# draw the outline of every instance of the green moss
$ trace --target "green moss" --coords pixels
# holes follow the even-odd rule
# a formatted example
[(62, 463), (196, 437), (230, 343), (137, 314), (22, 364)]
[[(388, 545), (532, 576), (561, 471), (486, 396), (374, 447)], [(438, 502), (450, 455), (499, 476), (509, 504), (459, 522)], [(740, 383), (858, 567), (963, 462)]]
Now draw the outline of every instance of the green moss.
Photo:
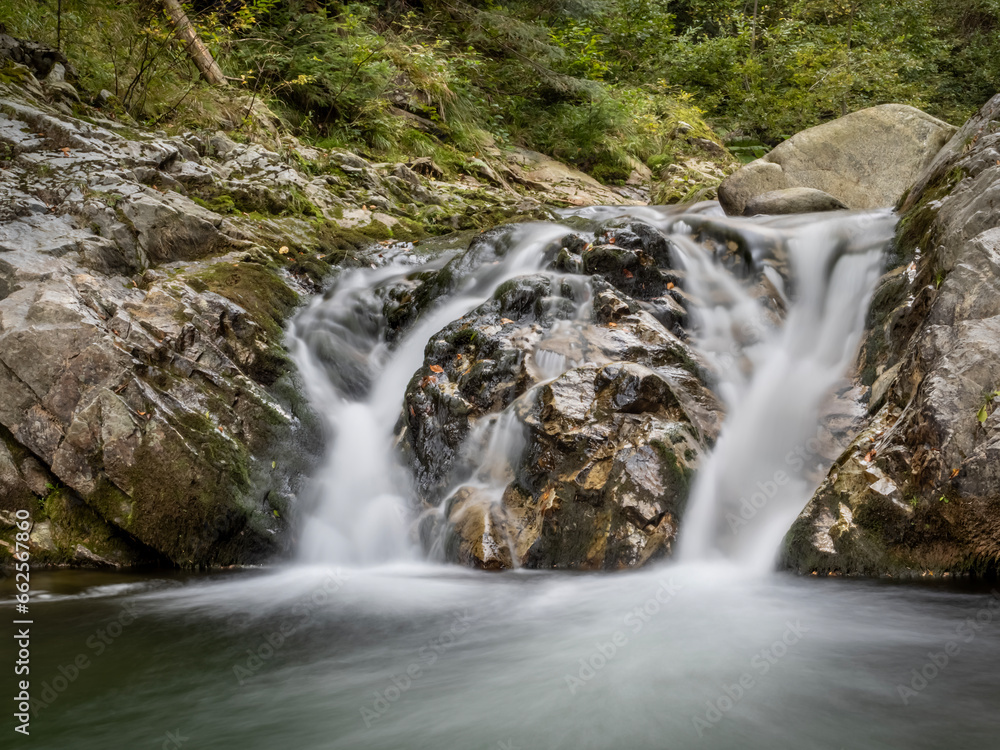
[(226, 298), (239, 305), (276, 340), (280, 339), (282, 325), (298, 302), (298, 296), (276, 272), (258, 264), (245, 262), (234, 265), (227, 263), (216, 264), (198, 274), (193, 280), (202, 282), (205, 288)]
[(222, 194), (218, 194), (208, 198), (203, 198), (193, 194), (189, 196), (193, 201), (202, 207), (219, 214), (232, 214), (236, 212), (236, 206), (232, 196)]
[(902, 265), (912, 260), (918, 247), (928, 250), (934, 246), (932, 231), (937, 212), (936, 202), (948, 195), (965, 176), (964, 168), (957, 166), (949, 171), (940, 175), (929, 182), (920, 195), (915, 205), (907, 211), (901, 219), (897, 228), (895, 245), (888, 261), (891, 266)]
[(361, 227), (358, 231), (364, 235), (378, 241), (389, 240), (393, 238), (393, 231), (387, 225), (380, 221), (372, 219), (368, 225)]

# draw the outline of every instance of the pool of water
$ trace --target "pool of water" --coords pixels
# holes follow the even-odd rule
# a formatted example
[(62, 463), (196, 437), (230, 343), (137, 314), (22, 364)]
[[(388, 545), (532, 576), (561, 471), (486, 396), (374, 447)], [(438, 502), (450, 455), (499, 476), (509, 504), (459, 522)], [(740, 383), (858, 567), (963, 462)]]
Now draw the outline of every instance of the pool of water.
[[(329, 748), (502, 750), (544, 748), (768, 748), (996, 748), (1000, 721), (1000, 594), (966, 582), (905, 583), (748, 575), (729, 565), (664, 565), (622, 574), (483, 573), (433, 565), (408, 564), (368, 569), (298, 566), (197, 576), (68, 572), (36, 573), (33, 580), (31, 688), (36, 704), (29, 741), (12, 733), (12, 714), (5, 715), (4, 741), (35, 748)], [(0, 617), (15, 617), (7, 587)]]

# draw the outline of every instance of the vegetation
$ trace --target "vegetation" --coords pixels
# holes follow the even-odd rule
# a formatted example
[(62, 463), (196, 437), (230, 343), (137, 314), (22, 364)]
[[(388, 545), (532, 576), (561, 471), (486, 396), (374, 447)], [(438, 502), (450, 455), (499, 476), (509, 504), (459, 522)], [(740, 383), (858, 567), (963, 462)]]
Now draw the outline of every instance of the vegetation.
[(236, 130), (252, 126), (255, 101), (264, 101), (305, 137), (321, 145), (353, 147), (374, 156), (427, 155), (446, 166), (493, 146), (527, 146), (573, 163), (608, 182), (624, 181), (638, 161), (659, 169), (690, 152), (693, 139), (715, 139), (705, 120), (733, 141), (774, 143), (803, 128), (862, 107), (890, 101), (907, 102), (953, 122), (961, 121), (991, 96), (1000, 77), (1000, 0), (969, 0), (958, 8), (949, 0), (753, 0), (378, 0), (350, 3), (316, 0), (197, 0), (187, 4), (188, 15), (233, 85), (223, 92), (204, 83), (172, 31), (161, 3), (150, 0), (0, 0), (0, 20), (11, 34), (61, 46), (76, 65), (84, 88), (113, 92), (122, 117), (180, 126), (221, 121)]

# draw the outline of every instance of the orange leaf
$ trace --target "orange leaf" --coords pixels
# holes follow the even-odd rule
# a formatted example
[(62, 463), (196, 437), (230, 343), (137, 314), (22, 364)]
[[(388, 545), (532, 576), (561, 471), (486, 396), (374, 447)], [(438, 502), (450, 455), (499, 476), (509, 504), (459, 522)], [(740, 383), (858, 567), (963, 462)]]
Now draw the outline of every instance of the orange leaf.
[(615, 328), (617, 327), (617, 323), (612, 321), (607, 324), (609, 328)]
[(634, 277), (633, 273), (628, 270), (629, 269), (623, 269), (623, 274), (626, 279), (631, 279)]
[(877, 456), (877, 452), (875, 448), (872, 448), (866, 455), (864, 458), (864, 462), (870, 463)]
[(674, 289), (675, 285), (673, 282), (668, 282), (667, 287), (668, 290), (670, 290)]
[(614, 236), (610, 236), (608, 240), (609, 244), (615, 244), (615, 238)]
[(441, 373), (443, 372), (443, 368), (441, 366), (437, 365), (431, 365), (429, 368), (432, 372), (437, 373)]
[(505, 324), (510, 324), (514, 323), (514, 321), (508, 318), (501, 318), (501, 323), (507, 325)]
[(959, 473), (961, 469), (957, 468), (953, 470), (951, 474), (951, 478), (955, 478)]

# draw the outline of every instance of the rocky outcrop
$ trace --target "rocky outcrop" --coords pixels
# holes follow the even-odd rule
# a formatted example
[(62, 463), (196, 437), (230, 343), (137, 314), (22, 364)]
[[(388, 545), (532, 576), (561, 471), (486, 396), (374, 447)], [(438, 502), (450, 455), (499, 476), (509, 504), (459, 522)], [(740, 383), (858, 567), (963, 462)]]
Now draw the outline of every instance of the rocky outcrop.
[[(11, 489), (0, 496), (1, 521), (9, 522), (18, 508), (32, 511), (35, 562), (121, 565), (152, 561), (186, 566), (250, 562), (276, 555), (288, 544), (293, 496), (318, 447), (319, 437), (312, 415), (296, 390), (291, 364), (281, 347), (281, 322), (297, 304), (295, 273), (261, 234), (204, 208), (180, 192), (158, 189), (187, 153), (197, 165), (199, 157), (181, 140), (130, 137), (109, 127), (59, 115), (42, 104), (8, 99), (0, 101), (0, 139), (7, 152), (0, 179), (4, 207), (0, 229), (0, 434), (3, 438), (0, 484)], [(3, 543), (9, 546), (13, 531), (3, 531)]]
[[(296, 493), (321, 449), (318, 423), (300, 394), (294, 369), (283, 347), (283, 322), (337, 263), (379, 262), (378, 243), (418, 240), (434, 232), (485, 227), (508, 216), (548, 216), (543, 204), (502, 165), (482, 163), (450, 182), (431, 159), (380, 165), (348, 152), (311, 149), (281, 134), (269, 120), (261, 142), (237, 142), (224, 133), (145, 134), (102, 95), (92, 109), (74, 88), (64, 57), (51, 50), (2, 37), (0, 91), (0, 557), (12, 547), (16, 509), (32, 510), (35, 563), (125, 565), (148, 562), (192, 566), (256, 562), (281, 553), (292, 541)], [(272, 117), (258, 107), (253, 117)]]
[(744, 215), (751, 200), (768, 193), (793, 188), (810, 188), (825, 192), (850, 209), (870, 209), (895, 205), (904, 192), (909, 189), (955, 132), (955, 128), (911, 106), (887, 104), (858, 111), (824, 124), (800, 132), (779, 145), (765, 156), (748, 164), (723, 181), (718, 190), (718, 198), (729, 215)]
[[(670, 552), (695, 466), (718, 432), (721, 407), (703, 383), (696, 354), (649, 309), (656, 309), (673, 324), (685, 312), (672, 291), (669, 243), (655, 229), (638, 221), (599, 229), (592, 244), (573, 234), (553, 243), (544, 253), (550, 269), (571, 266), (594, 276), (591, 286), (572, 283), (548, 272), (518, 277), (501, 285), (488, 302), (431, 337), (424, 364), (407, 387), (398, 437), (426, 510), (420, 532), (426, 547), (453, 561), (489, 569), (514, 567), (608, 569), (639, 565)], [(422, 284), (436, 288), (457, 269), (488, 260), (503, 243), (498, 236), (473, 241), (468, 252)]]
[(951, 139), (905, 198), (891, 270), (882, 278), (875, 296), (861, 358), (862, 380), (870, 386), (869, 425), (837, 461), (786, 539), (785, 563), (795, 570), (893, 576), (948, 572), (995, 572), (1000, 555), (1000, 366), (996, 353), (1000, 337), (1000, 216), (994, 207), (1000, 186), (1000, 96), (994, 98)]

